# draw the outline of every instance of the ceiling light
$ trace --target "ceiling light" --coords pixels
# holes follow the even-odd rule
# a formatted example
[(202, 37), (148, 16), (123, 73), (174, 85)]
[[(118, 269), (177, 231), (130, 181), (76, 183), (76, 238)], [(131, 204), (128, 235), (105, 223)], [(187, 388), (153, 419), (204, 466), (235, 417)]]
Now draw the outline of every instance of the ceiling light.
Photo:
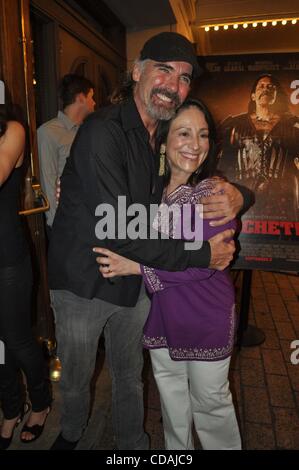
[(262, 19), (254, 21), (249, 20), (245, 21), (241, 21), (238, 23), (232, 23), (234, 22), (223, 24), (205, 25), (199, 26), (207, 32), (212, 30), (217, 31), (223, 28), (226, 31), (230, 29), (231, 27), (236, 30), (242, 26), (246, 30), (250, 25), (254, 28), (260, 25), (264, 27), (268, 26), (268, 23), (275, 26), (281, 23), (283, 25), (290, 23), (294, 25), (298, 22), (298, 18), (283, 18), (285, 19), (279, 18), (274, 19), (270, 18), (262, 21)]

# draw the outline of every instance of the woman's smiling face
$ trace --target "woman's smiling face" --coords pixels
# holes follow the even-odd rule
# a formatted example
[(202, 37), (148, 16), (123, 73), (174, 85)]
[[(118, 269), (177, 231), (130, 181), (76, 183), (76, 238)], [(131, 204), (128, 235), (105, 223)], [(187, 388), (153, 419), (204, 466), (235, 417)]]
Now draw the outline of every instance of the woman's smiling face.
[(202, 164), (206, 158), (209, 150), (209, 129), (203, 112), (194, 106), (192, 106), (181, 111), (171, 123), (166, 144), (166, 154), (171, 173), (176, 179), (180, 179), (182, 184), (186, 183), (188, 179)]

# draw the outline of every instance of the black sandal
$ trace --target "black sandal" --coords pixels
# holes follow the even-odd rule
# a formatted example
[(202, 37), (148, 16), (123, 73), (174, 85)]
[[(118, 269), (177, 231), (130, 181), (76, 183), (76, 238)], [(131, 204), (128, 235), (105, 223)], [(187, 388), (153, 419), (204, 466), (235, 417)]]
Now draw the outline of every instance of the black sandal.
[[(28, 426), (26, 422), (21, 431), (20, 438), (21, 442), (24, 443), (30, 443), (36, 441), (41, 435), (44, 429), (45, 424), (48, 416), (51, 410), (51, 408), (49, 405), (47, 413), (45, 417), (44, 422), (42, 425), (36, 424), (32, 426)], [(33, 439), (25, 439), (21, 437), (22, 432), (28, 432), (33, 435)]]
[(19, 416), (13, 429), (12, 433), (10, 437), (4, 437), (0, 435), (0, 450), (7, 450), (10, 445), (12, 441), (14, 433), (14, 431), (22, 421), (25, 415), (30, 409), (30, 404), (27, 402), (25, 402), (22, 406), (22, 408)]

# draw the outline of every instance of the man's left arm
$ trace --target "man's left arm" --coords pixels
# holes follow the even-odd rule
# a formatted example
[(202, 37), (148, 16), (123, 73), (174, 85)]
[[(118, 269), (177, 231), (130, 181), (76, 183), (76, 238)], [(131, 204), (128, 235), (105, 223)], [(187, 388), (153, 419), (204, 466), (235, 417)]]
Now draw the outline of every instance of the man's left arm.
[(254, 202), (254, 195), (248, 188), (219, 179), (216, 183), (212, 195), (208, 197), (201, 198), (199, 202), (203, 205), (203, 215), (205, 219), (220, 219), (211, 221), (211, 226), (219, 226), (227, 223), (239, 215), (239, 216), (246, 212)]

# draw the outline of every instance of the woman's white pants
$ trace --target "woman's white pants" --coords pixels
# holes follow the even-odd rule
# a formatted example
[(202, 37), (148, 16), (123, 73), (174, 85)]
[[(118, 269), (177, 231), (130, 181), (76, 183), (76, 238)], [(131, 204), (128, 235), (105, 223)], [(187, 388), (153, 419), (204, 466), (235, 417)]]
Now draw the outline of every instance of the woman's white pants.
[(166, 348), (154, 350), (150, 350), (153, 372), (160, 394), (164, 430), (165, 444), (167, 450), (194, 449), (192, 434), (192, 422), (193, 422), (203, 449), (210, 450), (241, 450), (241, 440), (228, 380), (230, 358), (214, 362), (194, 361), (175, 361), (171, 359)]

